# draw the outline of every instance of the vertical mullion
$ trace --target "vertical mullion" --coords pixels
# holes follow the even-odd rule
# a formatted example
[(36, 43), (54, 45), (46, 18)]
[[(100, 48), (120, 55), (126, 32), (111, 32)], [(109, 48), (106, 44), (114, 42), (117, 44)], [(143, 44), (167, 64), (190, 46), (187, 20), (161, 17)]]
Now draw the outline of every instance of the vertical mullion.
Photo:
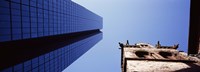
[(49, 6), (50, 1), (48, 1), (47, 5), (48, 3), (48, 10), (47, 8), (48, 14), (48, 35), (50, 35), (50, 17), (49, 19), (50, 14), (49, 11), (50, 13)]
[(36, 26), (37, 30), (37, 38), (39, 35), (39, 30), (38, 25), (39, 27), (38, 23), (39, 25), (38, 20), (38, 7), (39, 9), (38, 4), (38, 0), (34, 0), (36, 1), (36, 17), (37, 23), (36, 21), (37, 25), (36, 23), (37, 27)]
[(31, 7), (31, 0), (29, 0), (29, 6), (28, 4), (29, 8), (29, 18), (30, 22), (29, 20), (30, 26), (30, 39), (32, 36), (32, 29), (31, 16), (31, 9), (30, 11)]
[[(57, 16), (56, 15), (57, 18), (57, 22), (56, 20), (57, 24), (57, 34), (61, 33), (59, 31), (59, 26), (60, 26), (59, 22), (58, 22), (60, 18), (59, 17), (59, 7), (58, 9), (59, 5), (58, 7), (59, 3), (60, 2), (56, 2), (56, 8), (57, 14), (56, 12)], [(59, 1), (60, 1), (61, 0), (59, 0)]]
[(54, 35), (54, 12), (55, 14), (54, 9), (53, 0), (52, 1), (52, 26), (53, 30), (52, 35)]
[(13, 40), (13, 36), (12, 29), (13, 31), (12, 26), (12, 12), (11, 5), (11, 1), (9, 1), (9, 5), (10, 15), (10, 29), (11, 35), (10, 33), (11, 37), (10, 35), (11, 39), (12, 40)]
[(24, 35), (23, 32), (24, 27), (23, 29), (22, 17), (22, 0), (20, 0), (20, 4), (19, 2), (20, 6), (20, 12), (21, 24), (21, 39), (25, 38), (22, 36)]
[(44, 0), (42, 0), (42, 10), (43, 14), (42, 12), (43, 16), (43, 36), (45, 36), (45, 21), (44, 23), (45, 19), (44, 21), (45, 17), (44, 19), (45, 14), (44, 16), (44, 9), (45, 11), (44, 6)]

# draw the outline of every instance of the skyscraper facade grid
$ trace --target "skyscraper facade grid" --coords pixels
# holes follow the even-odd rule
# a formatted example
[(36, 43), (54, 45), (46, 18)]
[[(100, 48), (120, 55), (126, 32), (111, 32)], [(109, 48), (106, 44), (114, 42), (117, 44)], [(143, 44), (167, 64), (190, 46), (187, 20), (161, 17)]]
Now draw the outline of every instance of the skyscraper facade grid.
[(83, 7), (69, 0), (1, 0), (0, 3), (0, 18), (1, 16), (0, 23), (1, 21), (0, 30), (0, 42), (6, 41), (17, 40), (40, 37), (54, 35), (68, 33), (83, 31), (89, 30), (100, 29), (102, 28), (102, 18)]
[(0, 3), (0, 54), (1, 60), (0, 71), (5, 72), (60, 72), (67, 67), (82, 55), (86, 52), (93, 46), (102, 39), (102, 32), (99, 30), (103, 28), (102, 21), (103, 18), (81, 6), (75, 3), (70, 0), (1, 0)]

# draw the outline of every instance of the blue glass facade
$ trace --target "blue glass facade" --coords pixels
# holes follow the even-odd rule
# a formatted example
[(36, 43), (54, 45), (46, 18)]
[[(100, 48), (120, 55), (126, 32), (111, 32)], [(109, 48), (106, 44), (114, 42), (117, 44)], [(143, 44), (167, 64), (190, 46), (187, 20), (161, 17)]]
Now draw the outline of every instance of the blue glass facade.
[(82, 55), (86, 52), (93, 46), (102, 39), (102, 34), (99, 30), (103, 28), (102, 21), (102, 17), (101, 17), (81, 6), (75, 3), (70, 0), (0, 0), (0, 59), (0, 72), (60, 72), (67, 67)]
[(82, 55), (87, 51), (99, 41), (102, 39), (102, 33), (100, 33), (95, 35), (94, 35), (90, 37), (84, 39), (69, 45), (50, 52), (39, 56), (16, 65), (6, 69), (2, 70), (2, 72), (32, 72), (61, 72), (63, 70), (72, 63), (78, 58)]
[(54, 35), (77, 32), (89, 30), (100, 29), (102, 28), (102, 18), (83, 7), (69, 0), (1, 0), (0, 3), (0, 30), (0, 42), (16, 40), (19, 40), (31, 38), (35, 38), (53, 35)]

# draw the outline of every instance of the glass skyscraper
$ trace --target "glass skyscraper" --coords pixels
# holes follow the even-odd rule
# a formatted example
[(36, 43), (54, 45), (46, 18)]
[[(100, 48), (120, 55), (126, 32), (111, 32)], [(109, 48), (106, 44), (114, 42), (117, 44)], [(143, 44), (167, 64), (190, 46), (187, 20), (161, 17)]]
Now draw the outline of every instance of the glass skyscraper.
[(101, 17), (81, 6), (75, 3), (70, 0), (0, 0), (0, 58), (1, 56), (0, 63), (0, 71), (5, 72), (60, 72), (68, 66), (77, 59), (98, 42), (102, 39), (102, 34), (100, 30), (103, 27), (102, 22), (102, 17)]

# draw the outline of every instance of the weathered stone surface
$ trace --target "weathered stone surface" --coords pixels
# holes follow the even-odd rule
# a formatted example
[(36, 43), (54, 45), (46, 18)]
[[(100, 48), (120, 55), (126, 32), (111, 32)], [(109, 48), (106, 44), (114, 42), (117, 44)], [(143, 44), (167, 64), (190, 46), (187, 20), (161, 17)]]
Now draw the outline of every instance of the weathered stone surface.
[(136, 72), (134, 71), (141, 72), (170, 72), (174, 71), (179, 72), (185, 71), (183, 72), (196, 72), (200, 71), (200, 59), (196, 57), (192, 56), (188, 56), (186, 53), (176, 50), (178, 46), (179, 45), (169, 46), (161, 46), (161, 45), (158, 41), (158, 43), (154, 48), (154, 46), (147, 43), (138, 43), (134, 45), (129, 45), (129, 43), (128, 43), (125, 45), (121, 43), (120, 43), (122, 55), (121, 57), (122, 65), (122, 72)]
[(169, 62), (155, 61), (144, 61), (132, 60), (128, 60), (127, 63), (127, 72), (132, 72), (136, 71), (143, 72), (164, 72), (162, 71), (166, 72), (170, 72), (179, 70), (189, 68), (191, 67), (186, 64), (181, 62)]

